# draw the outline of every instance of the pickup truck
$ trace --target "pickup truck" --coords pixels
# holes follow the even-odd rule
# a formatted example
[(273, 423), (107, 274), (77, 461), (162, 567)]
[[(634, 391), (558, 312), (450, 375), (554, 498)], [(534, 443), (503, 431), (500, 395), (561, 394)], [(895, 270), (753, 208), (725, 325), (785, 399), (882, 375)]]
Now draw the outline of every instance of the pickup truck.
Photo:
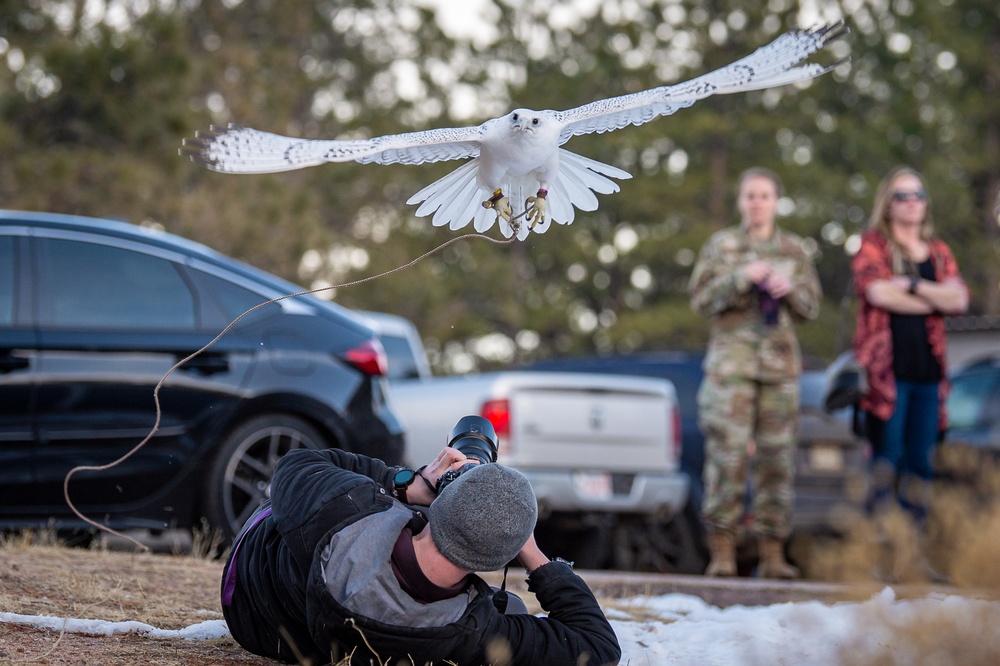
[[(794, 532), (790, 547), (792, 559), (809, 575), (809, 551), (820, 546), (820, 540), (829, 536), (844, 536), (862, 514), (861, 507), (868, 457), (865, 442), (856, 434), (853, 409), (823, 407), (830, 380), (828, 372), (810, 364), (800, 377), (800, 412), (797, 448), (795, 455), (795, 478), (792, 526)], [(691, 504), (698, 514), (703, 494), (701, 480), (705, 456), (703, 435), (699, 429), (696, 396), (703, 377), (703, 354), (694, 352), (662, 351), (598, 357), (566, 357), (543, 360), (521, 369), (528, 371), (632, 374), (664, 378), (672, 381), (679, 394), (683, 444), (681, 468), (692, 477)], [(740, 569), (748, 572), (756, 555), (755, 540), (741, 538), (739, 557), (748, 563)], [(749, 522), (753, 508), (748, 506), (744, 522)]]
[(674, 386), (667, 380), (607, 374), (508, 371), (433, 377), (419, 334), (411, 322), (398, 316), (366, 312), (388, 356), (389, 398), (405, 429), (404, 462), (414, 467), (429, 463), (446, 443), (448, 433), (462, 416), (475, 413), (491, 420), (500, 438), (498, 461), (526, 474), (538, 498), (541, 529), (535, 531), (542, 547), (585, 568), (606, 567), (698, 573), (705, 563), (687, 547), (695, 541), (685, 535), (677, 520), (689, 500), (689, 478), (679, 470), (680, 418)]

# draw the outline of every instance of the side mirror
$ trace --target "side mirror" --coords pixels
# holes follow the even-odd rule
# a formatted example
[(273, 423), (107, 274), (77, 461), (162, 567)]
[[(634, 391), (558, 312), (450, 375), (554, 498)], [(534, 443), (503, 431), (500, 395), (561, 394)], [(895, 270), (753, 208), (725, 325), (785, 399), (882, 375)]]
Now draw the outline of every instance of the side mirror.
[(830, 366), (827, 371), (827, 387), (823, 401), (824, 411), (831, 412), (859, 404), (861, 399), (868, 391), (867, 377), (864, 369), (857, 362), (852, 352), (847, 352), (838, 357)]

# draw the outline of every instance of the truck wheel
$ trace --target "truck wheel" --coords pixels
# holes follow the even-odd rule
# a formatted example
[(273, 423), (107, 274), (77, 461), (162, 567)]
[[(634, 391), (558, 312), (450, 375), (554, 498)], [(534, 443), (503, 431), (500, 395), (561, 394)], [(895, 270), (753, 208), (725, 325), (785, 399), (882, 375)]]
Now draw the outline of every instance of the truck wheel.
[(611, 541), (614, 524), (606, 521), (584, 522), (577, 516), (553, 516), (538, 522), (535, 532), (536, 540), (541, 550), (550, 557), (559, 557), (572, 562), (577, 569), (603, 569), (609, 566), (611, 558)]
[(616, 569), (631, 571), (644, 571), (689, 574), (702, 574), (708, 561), (703, 539), (699, 538), (700, 521), (688, 511), (682, 511), (667, 522), (644, 519), (620, 522), (616, 529), (614, 544), (614, 561)]
[(202, 510), (210, 528), (218, 533), (226, 545), (230, 542), (263, 499), (269, 496), (271, 479), (276, 462), (288, 451), (299, 448), (316, 449), (326, 448), (330, 445), (312, 425), (298, 417), (282, 414), (267, 414), (252, 418), (233, 429), (221, 444), (207, 475)]

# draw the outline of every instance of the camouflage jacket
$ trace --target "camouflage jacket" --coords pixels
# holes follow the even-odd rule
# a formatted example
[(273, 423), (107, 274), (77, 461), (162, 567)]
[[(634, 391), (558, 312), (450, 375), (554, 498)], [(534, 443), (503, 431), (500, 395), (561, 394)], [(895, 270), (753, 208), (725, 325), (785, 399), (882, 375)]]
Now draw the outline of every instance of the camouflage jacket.
[[(711, 336), (704, 365), (706, 374), (776, 382), (795, 378), (801, 373), (801, 355), (793, 324), (795, 320), (814, 319), (819, 313), (821, 289), (813, 262), (798, 235), (776, 228), (771, 238), (766, 240), (752, 240), (740, 226), (716, 232), (703, 246), (691, 277), (689, 287), (692, 309), (711, 319)], [(763, 260), (790, 278), (793, 291), (779, 301), (777, 322), (773, 325), (766, 324), (762, 312), (760, 292), (746, 277), (742, 269), (754, 260)]]

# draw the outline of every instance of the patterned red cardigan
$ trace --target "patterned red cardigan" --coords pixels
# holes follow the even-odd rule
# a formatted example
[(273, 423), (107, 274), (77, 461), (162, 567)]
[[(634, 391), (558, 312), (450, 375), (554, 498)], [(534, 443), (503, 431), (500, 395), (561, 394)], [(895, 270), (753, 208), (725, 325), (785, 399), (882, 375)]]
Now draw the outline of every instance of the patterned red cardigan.
[[(873, 281), (892, 278), (891, 253), (888, 241), (878, 230), (870, 229), (863, 234), (861, 247), (852, 260), (852, 270), (859, 303), (854, 341), (854, 351), (859, 364), (866, 369), (869, 391), (861, 403), (862, 408), (870, 411), (883, 420), (889, 420), (895, 408), (896, 388), (893, 367), (893, 354), (889, 312), (874, 306), (867, 300), (866, 293), (868, 287)], [(944, 318), (939, 312), (926, 316), (927, 332), (933, 355), (940, 365), (943, 375), (939, 388), (939, 427), (943, 429), (947, 426), (946, 398), (951, 387), (947, 377)], [(931, 258), (937, 282), (960, 276), (957, 264), (948, 246), (941, 240), (934, 238), (929, 241)]]

